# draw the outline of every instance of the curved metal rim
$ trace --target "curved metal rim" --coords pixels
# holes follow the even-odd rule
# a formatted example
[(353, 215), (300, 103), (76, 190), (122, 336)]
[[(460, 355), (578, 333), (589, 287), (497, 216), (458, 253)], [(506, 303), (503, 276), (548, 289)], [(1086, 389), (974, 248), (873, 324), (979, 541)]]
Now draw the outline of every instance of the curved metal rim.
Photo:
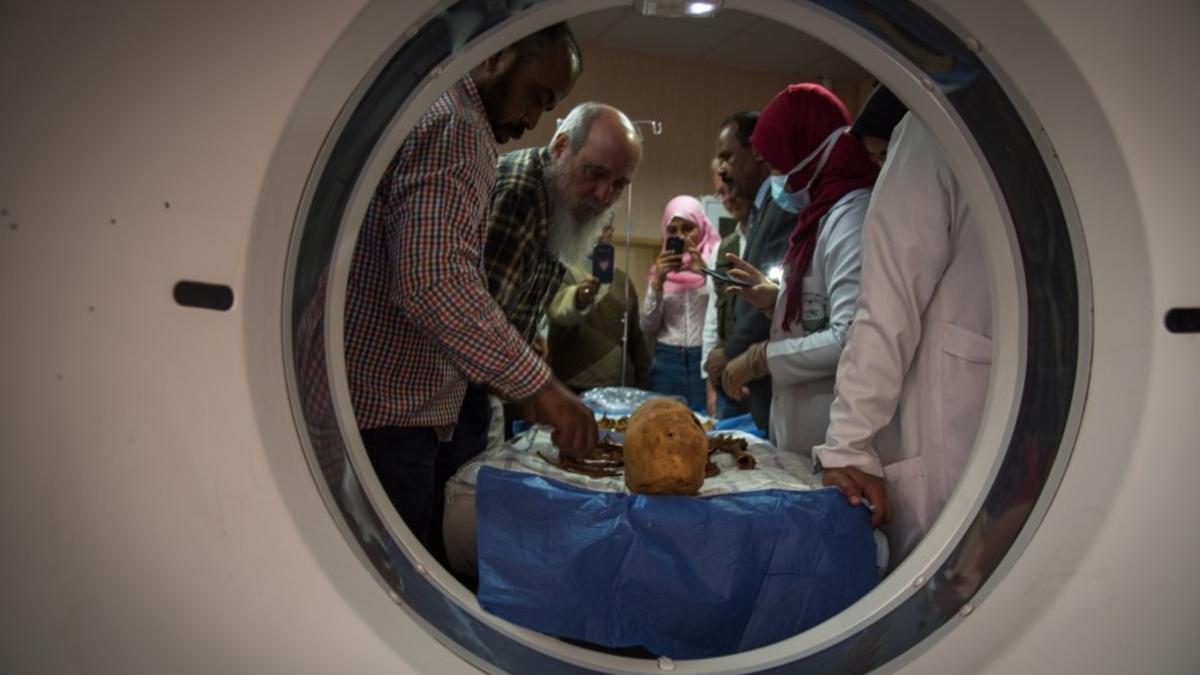
[[(1009, 442), (992, 483), (968, 526), (928, 581), (868, 627), (841, 636), (833, 645), (774, 666), (776, 670), (867, 670), (887, 664), (941, 630), (980, 589), (1038, 519), (1056, 485), (1073, 439), (1073, 417), (1082, 397), (1088, 343), (1080, 300), (1079, 271), (1066, 212), (1040, 146), (1022, 118), (1021, 110), (966, 42), (930, 14), (912, 6), (898, 7), (876, 0), (864, 3), (818, 0), (814, 3), (864, 31), (888, 48), (903, 53), (915, 44), (954, 59), (955, 68), (927, 75), (946, 92), (945, 98), (979, 148), (1011, 214), (1026, 293), (1025, 376)], [(445, 43), (477, 40), (521, 15), (482, 1), (464, 0), (424, 22), (392, 55), (351, 110), (310, 188), (308, 206), (297, 218), (299, 245), (289, 262), (287, 280), (293, 302), (284, 330), (285, 345), (306, 345), (286, 367), (299, 395), (292, 405), (305, 428), (307, 458), (323, 497), (355, 548), (397, 599), (440, 638), (473, 662), (515, 671), (538, 667), (590, 673), (590, 668), (558, 659), (520, 640), (494, 622), (485, 622), (444, 593), (388, 526), (395, 516), (378, 513), (354, 464), (335, 410), (332, 378), (346, 378), (326, 368), (324, 275), (335, 260), (335, 239), (344, 222), (350, 196), (385, 129), (444, 60), (457, 52)], [(984, 574), (964, 576), (968, 562), (966, 543), (971, 538), (988, 540), (994, 552), (978, 567)], [(995, 523), (1002, 517), (1022, 523), (1014, 531), (998, 532)], [(995, 135), (997, 117), (1009, 134)]]

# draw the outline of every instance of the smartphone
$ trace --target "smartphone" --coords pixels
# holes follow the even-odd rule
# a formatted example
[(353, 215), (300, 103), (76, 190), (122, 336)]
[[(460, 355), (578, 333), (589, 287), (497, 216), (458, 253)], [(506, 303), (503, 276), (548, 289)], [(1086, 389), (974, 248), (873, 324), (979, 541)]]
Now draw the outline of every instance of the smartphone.
[(683, 254), (684, 250), (684, 241), (682, 238), (675, 236), (670, 236), (666, 238), (665, 249), (677, 254)]
[(614, 255), (614, 247), (610, 244), (600, 242), (594, 246), (592, 254), (592, 276), (596, 278), (601, 284), (607, 284), (612, 283), (613, 279)]
[(702, 268), (702, 272), (707, 275), (726, 284), (732, 285), (744, 288), (752, 287), (751, 283), (733, 277), (727, 274), (708, 268)]

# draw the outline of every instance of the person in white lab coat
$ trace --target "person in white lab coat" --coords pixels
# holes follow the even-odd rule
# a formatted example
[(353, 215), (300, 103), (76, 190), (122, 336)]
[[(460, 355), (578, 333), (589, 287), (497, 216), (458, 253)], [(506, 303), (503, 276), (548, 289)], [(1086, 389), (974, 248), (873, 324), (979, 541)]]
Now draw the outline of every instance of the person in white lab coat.
[(878, 169), (861, 143), (847, 133), (851, 119), (844, 105), (828, 90), (814, 83), (788, 86), (764, 108), (750, 141), (754, 149), (771, 168), (772, 196), (781, 207), (796, 215), (796, 225), (789, 239), (782, 286), (774, 287), (760, 271), (733, 257), (740, 276), (755, 285), (741, 294), (748, 302), (772, 315), (769, 339), (754, 345), (728, 363), (721, 377), (727, 395), (737, 397), (746, 383), (769, 373), (772, 382), (770, 439), (779, 449), (806, 454), (825, 437), (834, 390), (834, 375), (853, 316), (858, 293), (861, 255), (861, 229)]
[(874, 192), (864, 226), (861, 288), (858, 307), (836, 375), (836, 396), (825, 441), (813, 449), (814, 461), (822, 468), (823, 483), (839, 487), (855, 505), (865, 499), (873, 505), (873, 524), (885, 524), (893, 567), (907, 556), (936, 519), (952, 492), (969, 457), (983, 410), (990, 372), (992, 323), (988, 274), (977, 227), (968, 204), (934, 137), (918, 119), (908, 114), (895, 129), (882, 174)]

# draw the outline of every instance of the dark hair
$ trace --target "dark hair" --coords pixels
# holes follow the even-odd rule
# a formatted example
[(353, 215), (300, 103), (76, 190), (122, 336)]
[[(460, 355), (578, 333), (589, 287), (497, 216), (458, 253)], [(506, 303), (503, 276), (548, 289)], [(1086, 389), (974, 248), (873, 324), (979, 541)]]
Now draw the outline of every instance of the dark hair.
[(722, 129), (728, 126), (734, 126), (738, 137), (743, 146), (750, 147), (750, 138), (754, 130), (760, 115), (759, 111), (740, 111), (732, 114), (723, 120), (719, 128)]
[(518, 60), (523, 61), (540, 55), (545, 47), (556, 43), (561, 40), (566, 42), (573, 56), (576, 78), (582, 71), (582, 56), (578, 45), (570, 27), (565, 21), (551, 25), (523, 38), (512, 44)]
[(863, 136), (870, 136), (883, 139), (890, 140), (894, 128), (908, 111), (906, 106), (887, 88), (880, 84), (875, 89), (864, 105), (849, 133), (861, 140)]

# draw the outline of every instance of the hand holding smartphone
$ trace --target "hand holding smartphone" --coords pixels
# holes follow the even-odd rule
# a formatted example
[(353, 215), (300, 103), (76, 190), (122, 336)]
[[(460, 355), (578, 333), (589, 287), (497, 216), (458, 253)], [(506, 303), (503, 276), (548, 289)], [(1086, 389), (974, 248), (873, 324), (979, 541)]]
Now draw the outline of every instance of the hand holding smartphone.
[(703, 273), (715, 279), (727, 284), (743, 288), (749, 288), (753, 287), (753, 283), (736, 278), (728, 274), (717, 271), (706, 267), (701, 269)]

